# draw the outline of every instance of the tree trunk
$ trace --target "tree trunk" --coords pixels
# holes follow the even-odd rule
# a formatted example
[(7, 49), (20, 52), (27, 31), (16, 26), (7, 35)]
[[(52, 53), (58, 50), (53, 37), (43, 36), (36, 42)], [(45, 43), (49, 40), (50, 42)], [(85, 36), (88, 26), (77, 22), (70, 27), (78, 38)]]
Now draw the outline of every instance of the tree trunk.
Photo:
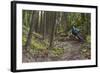
[(56, 20), (56, 13), (54, 11), (52, 14), (51, 20), (52, 18), (52, 24), (51, 22), (52, 27), (50, 39), (50, 42), (49, 49), (53, 48), (53, 44), (55, 44), (53, 42), (55, 34), (55, 30)]
[(36, 23), (38, 16), (38, 12), (36, 11), (34, 12), (32, 12), (32, 16), (30, 26), (30, 28), (27, 39), (25, 46), (26, 50), (30, 49), (31, 42), (32, 38), (32, 33), (34, 30), (34, 25), (36, 25), (37, 21)]
[(45, 39), (46, 33), (46, 12), (44, 12), (44, 16), (43, 27), (43, 39)]

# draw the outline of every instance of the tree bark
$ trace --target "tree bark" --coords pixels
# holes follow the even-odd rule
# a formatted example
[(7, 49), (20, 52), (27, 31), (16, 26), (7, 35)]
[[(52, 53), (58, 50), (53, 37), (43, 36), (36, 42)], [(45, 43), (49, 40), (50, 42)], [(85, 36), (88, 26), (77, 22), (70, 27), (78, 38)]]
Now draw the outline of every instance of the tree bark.
[(34, 24), (35, 26), (37, 22), (36, 22), (38, 18), (38, 12), (36, 11), (34, 12), (32, 12), (32, 16), (30, 26), (30, 28), (27, 39), (25, 46), (26, 51), (27, 50), (30, 49), (31, 42), (32, 38), (32, 33), (34, 30)]
[(54, 11), (52, 14), (52, 24), (51, 22), (52, 27), (50, 39), (50, 42), (49, 49), (53, 48), (53, 44), (55, 44), (53, 42), (55, 34), (55, 30), (56, 20), (56, 13)]

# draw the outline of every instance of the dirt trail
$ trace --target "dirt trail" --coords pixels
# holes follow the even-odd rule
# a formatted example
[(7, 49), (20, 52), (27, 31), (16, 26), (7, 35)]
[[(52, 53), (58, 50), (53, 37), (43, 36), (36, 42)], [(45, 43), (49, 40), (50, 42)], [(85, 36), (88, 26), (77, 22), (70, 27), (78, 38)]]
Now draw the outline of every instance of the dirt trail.
[[(67, 40), (69, 41), (62, 41), (64, 42), (60, 41), (55, 44), (57, 45), (55, 46), (60, 47), (64, 49), (64, 52), (60, 59), (57, 60), (78, 60), (82, 59), (80, 60), (84, 59), (81, 55), (80, 51), (81, 43), (77, 41), (73, 41), (69, 40), (71, 41)], [(22, 59), (23, 57), (22, 61), (25, 62), (37, 62), (35, 61), (39, 62), (40, 60), (40, 62), (47, 61), (53, 61), (52, 58), (48, 57), (44, 57), (35, 59), (35, 57), (33, 57), (32, 53), (26, 53), (23, 49), (23, 54), (21, 55), (23, 55)]]
[[(61, 46), (64, 46), (64, 53), (62, 57), (63, 60), (78, 60), (82, 59), (80, 51), (81, 43), (77, 41), (68, 41), (61, 43), (64, 45)], [(64, 43), (65, 44), (63, 44), (63, 43)]]

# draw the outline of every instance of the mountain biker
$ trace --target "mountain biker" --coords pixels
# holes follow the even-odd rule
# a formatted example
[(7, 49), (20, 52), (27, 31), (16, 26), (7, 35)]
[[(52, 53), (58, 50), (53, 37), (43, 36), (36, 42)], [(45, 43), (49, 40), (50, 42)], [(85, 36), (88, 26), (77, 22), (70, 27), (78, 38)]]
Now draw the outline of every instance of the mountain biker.
[(81, 35), (80, 34), (80, 30), (74, 26), (73, 26), (71, 30), (73, 31), (71, 31), (73, 35), (77, 37), (80, 41), (81, 42), (83, 42), (84, 41)]

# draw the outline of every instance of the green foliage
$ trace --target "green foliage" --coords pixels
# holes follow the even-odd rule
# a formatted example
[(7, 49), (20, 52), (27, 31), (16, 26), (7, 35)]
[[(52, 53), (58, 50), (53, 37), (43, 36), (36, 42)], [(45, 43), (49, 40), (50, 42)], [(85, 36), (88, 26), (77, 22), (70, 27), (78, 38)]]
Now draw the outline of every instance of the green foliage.
[(64, 32), (63, 26), (60, 26), (58, 29), (57, 33), (60, 33)]
[[(85, 41), (84, 44), (81, 45), (81, 49), (80, 51), (82, 55), (86, 58), (90, 58), (91, 52), (90, 54), (91, 46), (90, 48), (91, 40), (91, 30), (90, 32), (91, 26), (91, 17), (90, 13), (84, 13), (68, 12), (59, 12), (47, 11), (49, 12), (43, 11), (36, 11), (36, 14), (35, 11), (27, 10), (23, 10), (22, 15), (23, 20), (21, 21), (23, 22), (22, 29), (23, 30), (22, 35), (22, 44), (25, 45), (27, 40), (29, 40), (30, 43), (28, 45), (34, 54), (35, 53), (37, 55), (43, 55), (41, 56), (49, 54), (50, 51), (51, 56), (54, 57), (61, 58), (62, 54), (63, 55), (65, 47), (69, 52), (73, 51), (74, 50), (70, 48), (70, 44), (68, 44), (70, 40), (69, 39), (71, 38), (71, 41), (78, 41), (73, 39), (76, 37), (74, 37), (70, 38), (72, 37), (70, 35), (72, 35), (70, 30), (71, 30), (73, 25), (77, 28), (79, 29), (81, 34), (80, 34)], [(29, 35), (29, 31), (31, 35), (32, 33), (32, 38), (28, 39), (27, 38)], [(54, 43), (56, 40), (58, 43), (58, 44), (56, 47)], [(74, 43), (72, 43), (72, 45), (73, 46), (75, 46)], [(31, 32), (28, 30), (32, 29), (32, 31)], [(30, 25), (33, 25), (31, 29)], [(67, 38), (67, 36), (68, 34), (69, 36), (69, 38)], [(47, 48), (52, 47), (49, 49)], [(68, 48), (68, 49), (66, 48), (67, 46)], [(34, 18), (34, 22), (33, 20)], [(54, 26), (54, 30), (53, 28)], [(56, 38), (57, 36), (57, 40)], [(59, 44), (60, 43), (62, 44)], [(62, 46), (63, 45), (65, 46)]]
[(22, 26), (22, 45), (25, 45), (27, 40), (27, 36), (29, 31), (30, 21), (31, 15), (31, 11), (24, 10), (22, 11), (22, 15), (23, 21), (22, 19), (23, 24), (22, 22), (23, 25)]
[(64, 49), (62, 48), (52, 48), (51, 52), (52, 54), (52, 56), (57, 57), (61, 57), (64, 52)]
[(46, 47), (46, 45), (43, 45), (45, 44), (39, 41), (34, 37), (32, 37), (32, 41), (31, 46), (32, 49), (45, 49)]
[(26, 40), (27, 40), (24, 34), (22, 37), (22, 45), (24, 46), (26, 44)]
[(89, 59), (91, 58), (91, 45), (89, 43), (85, 43), (81, 45), (81, 47), (80, 52), (83, 57)]
[(91, 36), (89, 35), (87, 35), (86, 40), (87, 43), (91, 43)]

